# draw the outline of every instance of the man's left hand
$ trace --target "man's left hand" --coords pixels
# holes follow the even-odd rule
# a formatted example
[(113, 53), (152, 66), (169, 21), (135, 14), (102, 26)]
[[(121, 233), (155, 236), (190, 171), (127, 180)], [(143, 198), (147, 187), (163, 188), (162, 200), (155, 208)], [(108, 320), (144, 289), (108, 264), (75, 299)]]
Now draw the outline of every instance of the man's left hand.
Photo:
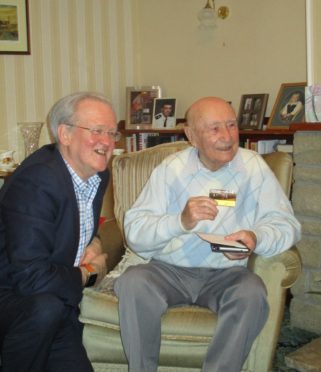
[(239, 241), (247, 247), (250, 251), (246, 253), (233, 253), (227, 252), (223, 254), (230, 260), (240, 260), (248, 258), (253, 251), (255, 250), (257, 241), (256, 236), (254, 232), (249, 230), (240, 230), (240, 231), (233, 233), (224, 237), (228, 241)]
[(98, 237), (94, 237), (90, 244), (86, 247), (82, 257), (81, 260), (80, 264), (87, 264), (91, 262), (93, 258), (94, 258), (101, 254), (102, 252), (102, 245), (100, 240)]

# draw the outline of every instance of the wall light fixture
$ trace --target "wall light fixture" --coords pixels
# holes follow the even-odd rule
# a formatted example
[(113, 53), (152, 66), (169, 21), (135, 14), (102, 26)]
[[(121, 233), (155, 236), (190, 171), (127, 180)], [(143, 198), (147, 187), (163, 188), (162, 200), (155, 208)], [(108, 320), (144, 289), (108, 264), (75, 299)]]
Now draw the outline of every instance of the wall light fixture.
[(229, 9), (227, 6), (223, 6), (219, 7), (217, 12), (217, 16), (216, 17), (215, 5), (214, 0), (207, 0), (205, 7), (199, 11), (198, 16), (200, 23), (199, 27), (202, 29), (207, 29), (214, 28), (216, 25), (216, 18), (224, 19), (228, 17), (229, 15)]

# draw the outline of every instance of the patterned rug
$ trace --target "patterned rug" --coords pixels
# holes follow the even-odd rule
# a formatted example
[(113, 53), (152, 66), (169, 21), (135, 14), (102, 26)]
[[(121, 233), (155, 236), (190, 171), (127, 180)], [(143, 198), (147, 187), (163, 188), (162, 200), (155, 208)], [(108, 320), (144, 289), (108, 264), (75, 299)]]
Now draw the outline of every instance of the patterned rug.
[(284, 319), (282, 325), (275, 358), (272, 371), (275, 372), (296, 372), (297, 370), (287, 367), (284, 360), (285, 355), (289, 354), (316, 338), (320, 337), (320, 334), (318, 334), (307, 331), (290, 326), (290, 313), (288, 308), (286, 308), (285, 313)]

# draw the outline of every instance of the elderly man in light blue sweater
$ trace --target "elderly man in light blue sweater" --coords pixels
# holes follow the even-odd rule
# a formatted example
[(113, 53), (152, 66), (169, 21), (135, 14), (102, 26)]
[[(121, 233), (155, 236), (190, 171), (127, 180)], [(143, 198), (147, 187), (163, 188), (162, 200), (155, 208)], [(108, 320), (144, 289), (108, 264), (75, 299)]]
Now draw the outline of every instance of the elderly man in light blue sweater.
[[(261, 279), (247, 269), (248, 256), (254, 251), (257, 255), (272, 256), (288, 249), (300, 239), (300, 225), (295, 217), (290, 203), (270, 168), (257, 153), (239, 147), (239, 135), (235, 113), (230, 104), (220, 98), (208, 97), (197, 101), (187, 110), (185, 131), (192, 147), (169, 156), (155, 169), (136, 202), (125, 215), (125, 231), (128, 244), (140, 256), (149, 259), (148, 263), (130, 267), (115, 281), (115, 290), (119, 298), (119, 303), (121, 334), (130, 372), (156, 372), (159, 354), (161, 317), (168, 307), (186, 304), (194, 304), (208, 308), (218, 313), (218, 323), (216, 331), (203, 363), (202, 372), (236, 372), (240, 371), (254, 340), (265, 324), (269, 312), (266, 289)], [(210, 244), (200, 238), (199, 233), (223, 235), (227, 244), (232, 241), (241, 241), (250, 251), (246, 253), (213, 253)], [(234, 207), (222, 205), (208, 196), (210, 188), (236, 192), (236, 203)]]

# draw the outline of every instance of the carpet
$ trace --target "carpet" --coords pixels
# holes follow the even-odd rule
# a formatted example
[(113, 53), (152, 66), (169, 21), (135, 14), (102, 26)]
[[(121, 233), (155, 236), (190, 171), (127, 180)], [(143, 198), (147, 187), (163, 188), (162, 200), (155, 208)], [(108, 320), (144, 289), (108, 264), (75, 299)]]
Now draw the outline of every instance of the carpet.
[(289, 309), (290, 308), (286, 307), (284, 318), (281, 329), (279, 340), (277, 346), (276, 353), (273, 365), (272, 372), (296, 372), (297, 370), (287, 367), (284, 359), (285, 355), (289, 354), (316, 338), (320, 337), (320, 334), (318, 334), (297, 328), (291, 326), (290, 321), (290, 314)]

